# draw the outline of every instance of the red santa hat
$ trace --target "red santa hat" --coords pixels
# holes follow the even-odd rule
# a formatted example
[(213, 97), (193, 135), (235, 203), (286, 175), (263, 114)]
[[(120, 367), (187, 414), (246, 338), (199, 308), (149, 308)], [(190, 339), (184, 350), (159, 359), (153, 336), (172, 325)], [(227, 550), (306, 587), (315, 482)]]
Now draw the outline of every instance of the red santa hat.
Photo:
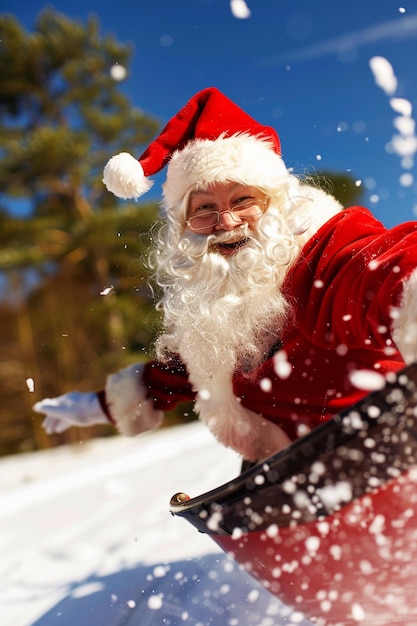
[(280, 140), (274, 129), (258, 123), (217, 89), (212, 87), (198, 92), (167, 124), (160, 134), (149, 146), (138, 160), (125, 152), (111, 158), (105, 167), (103, 181), (109, 191), (122, 198), (137, 198), (150, 189), (152, 182), (148, 177), (160, 171), (168, 164), (166, 181), (164, 185), (164, 197), (168, 206), (175, 206), (191, 188), (204, 187), (213, 182), (233, 181), (266, 189), (275, 187), (281, 176), (287, 173), (281, 154)]

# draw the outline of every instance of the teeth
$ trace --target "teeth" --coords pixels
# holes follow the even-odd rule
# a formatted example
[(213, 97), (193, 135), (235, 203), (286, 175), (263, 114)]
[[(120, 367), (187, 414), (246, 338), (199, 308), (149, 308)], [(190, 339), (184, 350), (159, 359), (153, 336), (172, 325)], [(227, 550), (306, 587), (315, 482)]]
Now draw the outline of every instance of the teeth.
[(233, 247), (237, 247), (244, 244), (246, 241), (246, 239), (242, 239), (242, 240), (231, 241), (227, 242), (222, 242), (220, 245), (231, 248)]

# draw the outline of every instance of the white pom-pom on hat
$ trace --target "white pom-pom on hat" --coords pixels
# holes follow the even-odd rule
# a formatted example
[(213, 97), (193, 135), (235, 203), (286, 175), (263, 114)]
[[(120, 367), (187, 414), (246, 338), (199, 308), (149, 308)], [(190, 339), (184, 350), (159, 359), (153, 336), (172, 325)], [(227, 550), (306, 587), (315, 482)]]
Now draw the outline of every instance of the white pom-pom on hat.
[(150, 189), (153, 183), (152, 181), (146, 178), (142, 166), (138, 160), (128, 153), (124, 152), (112, 157), (105, 166), (103, 173), (103, 182), (108, 190), (118, 197), (125, 199), (131, 199), (139, 197)]

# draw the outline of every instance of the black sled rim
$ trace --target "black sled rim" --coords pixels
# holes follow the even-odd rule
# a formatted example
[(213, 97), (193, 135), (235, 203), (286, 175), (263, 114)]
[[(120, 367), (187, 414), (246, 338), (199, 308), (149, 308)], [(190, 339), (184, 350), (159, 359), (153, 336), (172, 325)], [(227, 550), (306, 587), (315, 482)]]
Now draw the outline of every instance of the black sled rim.
[[(185, 494), (177, 493), (171, 498), (170, 510), (173, 515), (183, 517), (201, 532), (211, 535), (232, 535), (237, 528), (244, 533), (262, 530), (274, 524), (281, 528), (324, 519), (350, 502), (376, 489), (410, 469), (417, 461), (417, 364), (413, 364), (398, 372), (387, 375), (386, 387), (370, 394), (348, 409), (338, 414), (287, 448), (244, 472), (238, 477), (215, 489), (190, 499)], [(336, 498), (327, 497), (330, 491), (343, 484), (343, 492)]]

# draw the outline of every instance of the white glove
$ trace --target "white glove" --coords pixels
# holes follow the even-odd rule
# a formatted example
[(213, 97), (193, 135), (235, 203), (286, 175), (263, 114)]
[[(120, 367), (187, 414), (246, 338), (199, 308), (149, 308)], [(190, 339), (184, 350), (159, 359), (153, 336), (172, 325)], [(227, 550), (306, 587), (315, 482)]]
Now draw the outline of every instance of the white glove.
[(108, 419), (101, 409), (97, 394), (94, 392), (83, 392), (73, 391), (54, 398), (47, 398), (37, 402), (33, 407), (33, 411), (46, 414), (42, 426), (48, 434), (56, 433), (60, 433), (72, 426), (79, 426), (83, 427), (95, 424), (100, 424), (109, 423)]

